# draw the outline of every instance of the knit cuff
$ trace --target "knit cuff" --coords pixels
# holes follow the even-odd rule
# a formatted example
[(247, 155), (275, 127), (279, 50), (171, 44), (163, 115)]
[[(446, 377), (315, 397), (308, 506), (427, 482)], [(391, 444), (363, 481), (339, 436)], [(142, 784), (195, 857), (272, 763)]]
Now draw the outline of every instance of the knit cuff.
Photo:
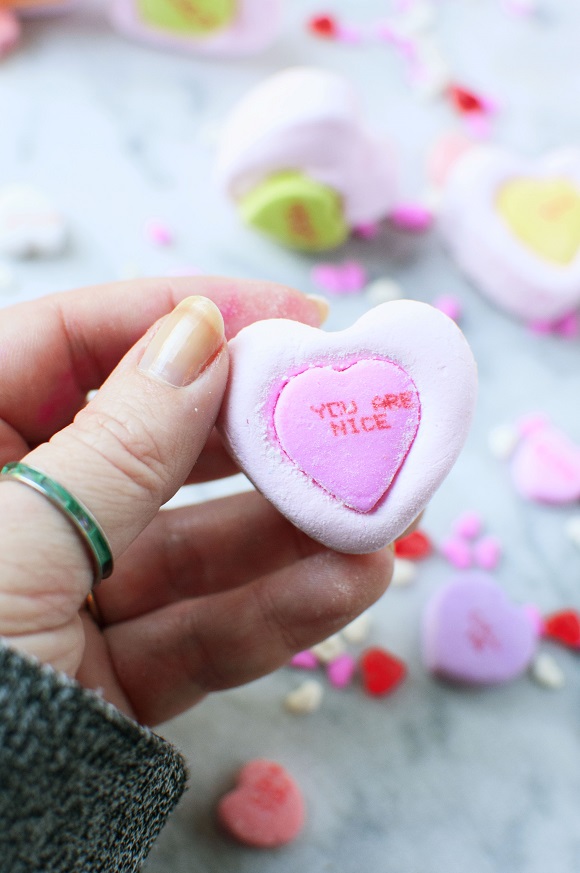
[(118, 710), (64, 675), (0, 644), (0, 855), (2, 869), (15, 873), (129, 873), (138, 870), (165, 821), (184, 790), (186, 775), (183, 759), (169, 743), (121, 714)]

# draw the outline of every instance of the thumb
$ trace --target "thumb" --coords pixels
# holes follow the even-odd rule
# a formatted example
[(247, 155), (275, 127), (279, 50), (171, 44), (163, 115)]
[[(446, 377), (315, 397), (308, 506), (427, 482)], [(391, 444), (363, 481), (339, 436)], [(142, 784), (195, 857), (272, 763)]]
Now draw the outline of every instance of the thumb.
[(181, 486), (195, 463), (213, 426), (224, 392), (229, 367), (222, 315), (213, 302), (203, 297), (188, 297), (158, 323), (130, 350), (93, 399), (76, 417), (73, 423), (29, 454), (26, 461), (56, 480), (87, 506), (100, 525), (109, 541), (114, 557), (118, 557), (150, 522), (161, 507)]

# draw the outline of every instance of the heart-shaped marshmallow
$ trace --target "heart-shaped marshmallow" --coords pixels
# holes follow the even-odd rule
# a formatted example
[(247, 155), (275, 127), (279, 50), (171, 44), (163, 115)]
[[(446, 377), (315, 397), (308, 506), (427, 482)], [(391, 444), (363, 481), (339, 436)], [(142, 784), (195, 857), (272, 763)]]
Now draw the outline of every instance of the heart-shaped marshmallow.
[(313, 538), (338, 551), (357, 553), (373, 552), (397, 538), (420, 513), (455, 462), (467, 435), (476, 397), (476, 367), (468, 345), (455, 323), (429, 305), (410, 301), (396, 301), (374, 308), (349, 329), (331, 334), (288, 320), (260, 321), (242, 330), (230, 343), (231, 363), (229, 383), (218, 423), (228, 449), (252, 482), (284, 515)]
[(461, 575), (440, 589), (430, 601), (424, 614), (423, 631), (423, 656), (426, 667), (438, 675), (457, 682), (482, 685), (507, 682), (521, 674), (530, 664), (537, 647), (537, 629), (525, 609), (513, 605), (491, 576), (479, 571), (473, 571)]
[(512, 458), (511, 471), (514, 484), (520, 494), (529, 499), (551, 504), (566, 504), (580, 499), (580, 447), (576, 445), (564, 434), (548, 423), (526, 435), (517, 448)]
[(536, 161), (525, 160), (496, 147), (478, 146), (463, 152), (448, 175), (441, 204), (441, 227), (446, 243), (462, 269), (497, 305), (528, 322), (555, 322), (580, 306), (580, 149), (561, 150)]
[(274, 762), (259, 759), (246, 764), (239, 774), (237, 787), (223, 797), (218, 806), (218, 817), (225, 828), (238, 840), (248, 845), (263, 848), (271, 848), (283, 845), (294, 839), (302, 829), (305, 817), (304, 803), (298, 786), (282, 766)]

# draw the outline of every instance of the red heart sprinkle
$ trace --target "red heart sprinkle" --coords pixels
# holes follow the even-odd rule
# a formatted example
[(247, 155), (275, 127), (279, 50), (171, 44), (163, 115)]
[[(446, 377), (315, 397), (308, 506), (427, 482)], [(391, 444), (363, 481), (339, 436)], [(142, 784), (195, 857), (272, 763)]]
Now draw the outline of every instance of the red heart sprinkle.
[(330, 39), (334, 38), (337, 34), (337, 22), (331, 15), (320, 15), (312, 18), (308, 23), (308, 29), (313, 33), (318, 36)]
[(383, 696), (394, 690), (403, 680), (407, 674), (406, 664), (382, 648), (374, 647), (363, 652), (360, 662), (364, 687), (367, 693), (373, 696)]
[(433, 546), (431, 541), (426, 534), (420, 531), (415, 531), (410, 534), (401, 538), (395, 542), (394, 546), (395, 550), (395, 556), (399, 558), (411, 560), (420, 560), (427, 557), (433, 553)]
[(580, 616), (575, 610), (566, 610), (552, 614), (545, 618), (544, 627), (544, 636), (561, 643), (570, 648), (575, 649), (580, 649)]
[(475, 94), (457, 85), (453, 85), (448, 88), (448, 93), (451, 100), (456, 109), (464, 113), (481, 112), (485, 112), (485, 103)]

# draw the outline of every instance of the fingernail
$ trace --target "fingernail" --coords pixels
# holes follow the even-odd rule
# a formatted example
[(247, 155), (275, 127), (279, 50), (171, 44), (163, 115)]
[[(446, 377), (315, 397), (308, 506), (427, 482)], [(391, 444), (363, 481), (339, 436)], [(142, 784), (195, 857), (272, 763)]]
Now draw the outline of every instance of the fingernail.
[(321, 325), (325, 322), (328, 316), (330, 309), (330, 305), (328, 301), (323, 297), (318, 295), (306, 295), (308, 300), (315, 304), (319, 312)]
[(217, 306), (207, 298), (196, 296), (191, 296), (182, 301), (165, 320), (151, 341), (140, 362), (139, 369), (148, 375), (153, 376), (175, 387), (184, 387), (192, 383), (212, 360), (225, 342), (223, 318)]

